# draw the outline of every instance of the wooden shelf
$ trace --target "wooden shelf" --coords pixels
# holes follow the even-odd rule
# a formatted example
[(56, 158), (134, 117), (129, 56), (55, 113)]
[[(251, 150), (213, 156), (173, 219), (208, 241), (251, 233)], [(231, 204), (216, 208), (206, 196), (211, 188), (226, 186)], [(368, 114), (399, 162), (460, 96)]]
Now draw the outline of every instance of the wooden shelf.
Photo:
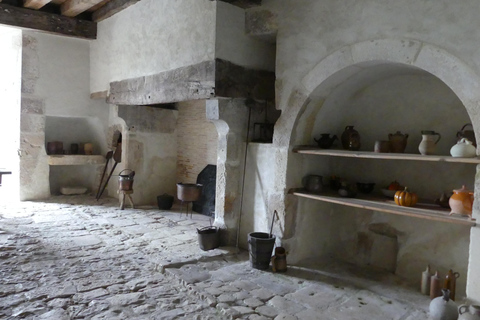
[(296, 146), (293, 150), (294, 153), (325, 156), (329, 156), (359, 158), (373, 159), (396, 160), (406, 160), (423, 161), (442, 162), (480, 164), (480, 157), (468, 158), (460, 158), (448, 156), (432, 155), (411, 154), (399, 153), (380, 153), (364, 151), (354, 151), (330, 149), (320, 149), (319, 147), (309, 146)]
[(106, 161), (105, 157), (101, 155), (48, 155), (48, 163), (53, 166), (58, 165), (95, 165), (104, 164)]
[(435, 204), (426, 202), (422, 203), (417, 203), (416, 207), (404, 207), (396, 205), (394, 201), (380, 196), (360, 195), (356, 198), (347, 198), (332, 194), (316, 194), (310, 193), (302, 189), (291, 189), (289, 193), (300, 197), (348, 206), (393, 214), (413, 217), (463, 225), (472, 227), (476, 225), (476, 221), (464, 216), (456, 215), (449, 215), (450, 210), (442, 208)]

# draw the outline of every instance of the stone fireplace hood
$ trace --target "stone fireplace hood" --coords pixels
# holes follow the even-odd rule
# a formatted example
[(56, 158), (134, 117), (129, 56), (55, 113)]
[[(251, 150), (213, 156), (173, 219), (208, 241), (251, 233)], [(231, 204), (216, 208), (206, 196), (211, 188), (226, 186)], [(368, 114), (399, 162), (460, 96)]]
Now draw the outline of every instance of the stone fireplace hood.
[(275, 95), (275, 73), (267, 71), (249, 69), (221, 59), (217, 59), (151, 75), (114, 82), (110, 83), (110, 92), (106, 102), (111, 104), (124, 105), (141, 105), (164, 104), (187, 101), (215, 98), (252, 98), (256, 100), (273, 100)]

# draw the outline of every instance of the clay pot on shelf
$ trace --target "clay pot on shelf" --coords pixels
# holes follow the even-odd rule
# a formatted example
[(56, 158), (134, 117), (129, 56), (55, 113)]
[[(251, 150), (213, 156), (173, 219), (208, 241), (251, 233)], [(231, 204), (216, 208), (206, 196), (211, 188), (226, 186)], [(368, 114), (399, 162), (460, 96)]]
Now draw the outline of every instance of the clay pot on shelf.
[(422, 135), (422, 140), (419, 145), (418, 149), (421, 155), (433, 155), (435, 152), (436, 146), (438, 142), (439, 142), (441, 138), (440, 134), (433, 131), (427, 130), (423, 130), (425, 131), (421, 131)]
[(353, 129), (355, 127), (354, 126), (347, 126), (342, 134), (341, 139), (342, 145), (344, 149), (353, 151), (357, 151), (359, 150), (361, 145), (360, 140), (360, 136), (357, 130)]
[(320, 193), (323, 189), (323, 177), (319, 175), (308, 175), (303, 177), (302, 182), (303, 187), (309, 192), (314, 193)]
[(472, 142), (465, 138), (461, 138), (450, 150), (450, 154), (454, 157), (461, 157), (468, 158), (475, 157), (476, 155), (476, 149), (473, 145)]
[(397, 153), (403, 153), (405, 150), (407, 144), (408, 134), (403, 134), (399, 131), (398, 131), (394, 134), (390, 134), (388, 135), (390, 143), (390, 152)]
[(474, 197), (473, 192), (469, 190), (463, 185), (461, 189), (453, 190), (453, 193), (449, 200), (449, 205), (451, 209), (450, 215), (455, 214), (467, 215), (471, 217), (472, 213), (472, 208)]
[(387, 153), (391, 152), (391, 141), (377, 140), (374, 145), (374, 152), (379, 153)]
[(328, 149), (332, 146), (334, 141), (337, 140), (337, 136), (335, 135), (334, 134), (331, 138), (330, 135), (331, 134), (326, 133), (325, 134), (321, 134), (321, 135), (320, 139), (314, 139), (317, 143), (320, 148), (324, 149)]

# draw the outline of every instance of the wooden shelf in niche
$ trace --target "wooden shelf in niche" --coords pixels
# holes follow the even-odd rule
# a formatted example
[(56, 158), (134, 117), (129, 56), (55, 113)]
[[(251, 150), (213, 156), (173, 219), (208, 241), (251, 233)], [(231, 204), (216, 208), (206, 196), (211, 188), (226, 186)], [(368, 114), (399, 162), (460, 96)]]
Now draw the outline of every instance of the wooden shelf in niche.
[(464, 216), (456, 215), (449, 215), (450, 210), (438, 206), (432, 203), (420, 202), (414, 207), (404, 207), (396, 205), (395, 202), (384, 197), (367, 195), (355, 198), (347, 198), (334, 194), (316, 194), (310, 193), (302, 189), (291, 189), (288, 193), (300, 197), (348, 206), (399, 215), (419, 218), (463, 225), (471, 227), (476, 226), (476, 221)]
[(104, 164), (106, 161), (105, 157), (101, 155), (48, 155), (48, 164), (53, 166), (58, 165), (95, 165)]
[(295, 146), (293, 149), (293, 153), (325, 156), (348, 157), (353, 158), (378, 159), (391, 160), (407, 160), (420, 161), (443, 162), (475, 164), (480, 164), (480, 157), (468, 158), (460, 158), (448, 156), (434, 155), (409, 154), (403, 153), (380, 153), (364, 151), (354, 151), (330, 149), (322, 149), (312, 146)]

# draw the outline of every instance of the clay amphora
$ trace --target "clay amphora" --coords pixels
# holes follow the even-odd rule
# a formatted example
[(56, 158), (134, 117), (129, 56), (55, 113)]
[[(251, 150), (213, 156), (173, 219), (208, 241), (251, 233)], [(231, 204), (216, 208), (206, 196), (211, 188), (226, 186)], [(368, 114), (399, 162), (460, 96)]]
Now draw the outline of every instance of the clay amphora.
[(480, 320), (480, 305), (460, 305), (458, 309), (459, 316), (458, 320)]
[(457, 134), (456, 136), (458, 141), (459, 141), (463, 138), (465, 138), (472, 142), (472, 144), (475, 148), (477, 146), (476, 143), (475, 135), (473, 130), (465, 130), (465, 127), (470, 126), (473, 128), (472, 124), (468, 123), (466, 124), (465, 124)]
[(421, 131), (422, 135), (422, 140), (419, 145), (418, 149), (419, 149), (420, 154), (425, 155), (432, 155), (435, 153), (436, 145), (439, 141), (441, 139), (441, 135), (440, 134), (433, 131)]
[(327, 134), (321, 134), (321, 135), (320, 139), (314, 139), (317, 143), (319, 147), (325, 149), (329, 149), (333, 144), (333, 143), (337, 138), (337, 136), (335, 135), (331, 137), (330, 138), (330, 134), (326, 133)]
[(275, 255), (271, 258), (272, 266), (272, 271), (275, 272), (283, 272), (287, 271), (286, 252), (286, 250), (282, 247), (276, 247), (275, 250)]
[(341, 139), (342, 145), (344, 149), (354, 151), (358, 151), (360, 148), (361, 143), (360, 142), (360, 136), (357, 130), (353, 129), (354, 126), (347, 126), (342, 134)]
[(307, 191), (310, 192), (315, 193), (319, 193), (323, 190), (322, 176), (316, 175), (308, 175), (302, 178), (302, 184)]
[(472, 208), (474, 197), (473, 192), (469, 190), (463, 185), (461, 189), (453, 190), (453, 193), (449, 200), (449, 205), (451, 209), (450, 215), (454, 214), (458, 214), (472, 216)]
[(432, 300), (429, 307), (430, 315), (429, 319), (434, 320), (458, 320), (458, 308), (456, 304), (449, 297), (450, 293), (448, 289), (442, 289), (442, 296), (436, 298)]
[(397, 153), (403, 153), (405, 150), (407, 144), (408, 134), (403, 134), (399, 131), (398, 131), (394, 134), (390, 134), (388, 135), (390, 143), (390, 152)]

